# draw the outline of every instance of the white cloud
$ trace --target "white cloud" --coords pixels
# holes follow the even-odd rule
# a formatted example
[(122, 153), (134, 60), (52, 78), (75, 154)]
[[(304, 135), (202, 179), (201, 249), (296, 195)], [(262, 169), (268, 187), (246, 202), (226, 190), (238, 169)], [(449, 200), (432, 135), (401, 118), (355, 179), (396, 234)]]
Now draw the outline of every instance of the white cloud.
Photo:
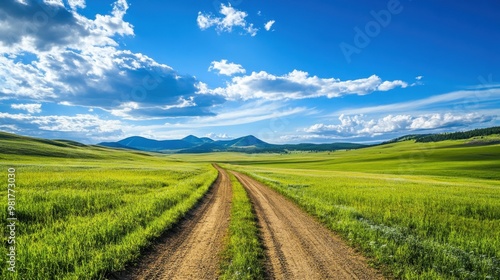
[(408, 85), (406, 82), (400, 80), (396, 80), (394, 81), (385, 81), (378, 86), (378, 90), (381, 91), (388, 91), (393, 89), (397, 87), (405, 88), (409, 86)]
[(14, 132), (14, 133), (18, 131), (19, 129), (14, 125), (0, 125), (0, 129), (5, 130), (10, 132)]
[(275, 20), (271, 20), (267, 22), (264, 26), (266, 31), (270, 31), (272, 27), (275, 22)]
[(111, 15), (103, 15), (97, 14), (96, 19), (92, 22), (100, 29), (96, 30), (95, 29), (92, 31), (100, 33), (105, 36), (112, 36), (118, 34), (122, 36), (127, 35), (134, 35), (133, 26), (129, 23), (123, 20), (123, 18), (127, 11), (129, 6), (126, 0), (117, 0), (113, 5)]
[[(0, 6), (0, 99), (21, 99), (36, 102), (50, 102), (98, 108), (108, 111), (116, 109), (118, 114), (134, 115), (141, 117), (210, 115), (211, 106), (224, 102), (223, 97), (198, 95), (198, 82), (194, 76), (180, 75), (170, 67), (159, 63), (145, 55), (127, 50), (121, 50), (116, 38), (122, 36), (134, 36), (133, 26), (123, 19), (130, 5), (124, 0), (114, 1), (110, 14), (101, 15), (97, 14), (94, 19), (79, 14), (74, 8), (86, 6), (84, 0), (75, 0), (68, 2), (69, 7), (61, 6), (52, 0), (50, 6), (34, 0), (25, 0), (26, 6), (16, 2), (9, 3), (12, 7)], [(34, 25), (31, 20), (32, 14), (46, 13), (47, 23)], [(23, 56), (29, 56), (30, 61), (15, 59)], [(136, 107), (127, 106), (132, 102), (137, 103)], [(12, 14), (9, 9), (17, 10)]]
[(300, 114), (307, 114), (310, 110), (306, 108), (302, 107), (289, 108), (284, 105), (273, 102), (253, 101), (255, 102), (247, 102), (240, 106), (235, 107), (226, 106), (214, 116), (208, 116), (201, 118), (195, 118), (185, 122), (176, 124), (168, 123), (169, 127), (180, 128), (194, 128), (217, 127), (233, 126), (247, 124), (267, 120), (286, 117), (288, 116)]
[(462, 110), (466, 108), (472, 110), (483, 103), (500, 100), (500, 88), (489, 88), (491, 89), (479, 90), (462, 90), (433, 96), (422, 99), (398, 103), (377, 106), (358, 108), (353, 108), (345, 109), (335, 112), (328, 116), (337, 116), (343, 114), (355, 115), (360, 114), (382, 113), (389, 112), (406, 112), (431, 107), (440, 107), (445, 106), (448, 108), (453, 107)]
[(244, 74), (246, 71), (240, 64), (230, 63), (225, 59), (220, 60), (222, 61), (215, 61), (211, 62), (211, 65), (208, 70), (211, 71), (215, 70), (219, 72), (219, 74), (230, 76), (240, 73)]
[(396, 115), (389, 115), (376, 119), (369, 119), (363, 115), (359, 115), (347, 116), (342, 114), (339, 117), (340, 124), (315, 124), (303, 130), (306, 132), (314, 135), (327, 136), (353, 137), (362, 136), (375, 136), (387, 133), (404, 132), (423, 130), (428, 130), (453, 127), (462, 127), (470, 125), (489, 122), (497, 118), (497, 115), (488, 115), (473, 113), (462, 114), (444, 113), (445, 114), (437, 113), (433, 114), (425, 114), (414, 116), (408, 114)]
[(245, 19), (248, 15), (246, 12), (237, 10), (233, 8), (229, 3), (228, 6), (221, 4), (219, 13), (224, 17), (214, 17), (209, 14), (205, 14), (201, 12), (198, 13), (197, 22), (198, 25), (201, 30), (205, 30), (209, 28), (214, 26), (218, 32), (232, 32), (234, 27), (238, 27), (242, 29), (252, 36), (255, 36), (259, 30), (252, 25), (254, 24), (249, 24)]
[(76, 10), (78, 8), (82, 8), (82, 9), (86, 7), (86, 3), (85, 0), (68, 0), (68, 3), (71, 9)]
[(231, 139), (231, 138), (228, 134), (224, 133), (220, 134), (213, 133), (209, 133), (204, 136), (210, 138), (213, 140), (222, 140)]
[(123, 130), (130, 128), (118, 120), (110, 120), (102, 119), (96, 115), (84, 114), (79, 114), (72, 116), (60, 116), (56, 115), (42, 116), (35, 116), (27, 114), (13, 114), (0, 112), (0, 123), (7, 122), (12, 130), (13, 128), (24, 135), (29, 135), (34, 136), (41, 135), (46, 138), (73, 139), (86, 142), (94, 142), (96, 140), (111, 137), (119, 137), (123, 135)]
[(417, 76), (415, 79), (419, 81), (423, 79), (423, 76)]
[(52, 5), (64, 6), (64, 4), (62, 0), (45, 0), (43, 1), (45, 4)]
[(467, 125), (471, 124), (488, 122), (495, 119), (498, 116), (490, 116), (482, 115), (475, 113), (469, 113), (465, 114), (457, 115), (451, 113), (441, 114), (437, 113), (434, 114), (419, 116), (413, 119), (410, 125), (410, 130), (432, 129), (446, 127), (458, 127)]
[(253, 72), (249, 75), (245, 76), (233, 77), (231, 81), (224, 88), (220, 87), (212, 90), (207, 90), (203, 93), (220, 95), (232, 100), (240, 100), (258, 99), (271, 100), (298, 99), (322, 97), (334, 98), (349, 94), (365, 95), (377, 91), (392, 89), (399, 86), (405, 87), (406, 83), (399, 81), (382, 81), (380, 77), (373, 75), (367, 78), (343, 81), (333, 78), (320, 78), (316, 76), (311, 76), (306, 72), (295, 70), (285, 75), (277, 76), (264, 71), (258, 72)]
[(36, 113), (40, 113), (42, 112), (41, 107), (43, 105), (39, 104), (11, 104), (11, 108), (13, 109), (22, 110), (28, 111), (27, 112), (32, 114)]
[(45, 130), (53, 131), (72, 132), (85, 132), (100, 133), (115, 132), (121, 130), (122, 126), (121, 122), (117, 120), (101, 120), (98, 116), (94, 115), (83, 114), (79, 114), (75, 116), (43, 116), (32, 120), (32, 123), (38, 124), (40, 129)]

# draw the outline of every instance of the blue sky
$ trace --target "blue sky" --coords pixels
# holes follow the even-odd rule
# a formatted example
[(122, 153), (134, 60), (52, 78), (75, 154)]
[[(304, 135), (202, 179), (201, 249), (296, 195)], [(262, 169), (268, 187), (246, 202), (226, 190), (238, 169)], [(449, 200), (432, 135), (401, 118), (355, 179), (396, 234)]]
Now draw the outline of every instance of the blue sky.
[(408, 134), (464, 130), (499, 125), (500, 91), (500, 33), (500, 3), (494, 0), (472, 1), (391, 0), (387, 1), (220, 1), (182, 0), (163, 1), (7, 0), (0, 3), (0, 130), (29, 136), (70, 139), (88, 143), (117, 140), (135, 135), (159, 139), (176, 139), (191, 134), (219, 139), (234, 138), (251, 134), (271, 143), (328, 142), (376, 142)]

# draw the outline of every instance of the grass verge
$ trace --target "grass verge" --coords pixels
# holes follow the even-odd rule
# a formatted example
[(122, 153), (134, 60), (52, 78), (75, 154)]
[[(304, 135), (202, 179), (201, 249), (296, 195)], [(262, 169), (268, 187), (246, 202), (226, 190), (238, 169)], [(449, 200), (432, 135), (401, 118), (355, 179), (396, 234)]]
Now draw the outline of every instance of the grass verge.
[(231, 218), (229, 228), (228, 244), (223, 254), (223, 261), (221, 265), (221, 275), (220, 279), (264, 279), (264, 272), (263, 263), (264, 253), (259, 240), (257, 225), (250, 201), (244, 188), (238, 181), (233, 174), (229, 174), (232, 184), (233, 192), (231, 214)]

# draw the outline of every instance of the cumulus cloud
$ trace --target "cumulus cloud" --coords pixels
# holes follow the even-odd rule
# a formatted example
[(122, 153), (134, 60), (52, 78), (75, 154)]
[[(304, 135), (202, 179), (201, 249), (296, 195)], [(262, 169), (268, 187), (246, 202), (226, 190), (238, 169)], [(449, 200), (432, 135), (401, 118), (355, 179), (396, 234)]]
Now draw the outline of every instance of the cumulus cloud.
[(240, 11), (234, 8), (229, 4), (227, 6), (222, 3), (219, 12), (223, 17), (215, 17), (209, 14), (198, 12), (197, 22), (198, 26), (201, 30), (205, 30), (214, 26), (218, 32), (232, 32), (235, 27), (241, 28), (244, 31), (252, 36), (256, 36), (258, 29), (253, 27), (254, 25), (246, 21), (247, 13), (243, 11)]
[(230, 76), (240, 73), (242, 74), (246, 73), (246, 71), (240, 64), (230, 63), (225, 59), (220, 60), (222, 61), (213, 61), (210, 66), (208, 70), (211, 71), (218, 71), (218, 73), (223, 75)]
[(68, 0), (68, 5), (69, 3), (70, 8), (74, 10), (78, 8), (84, 8), (86, 7), (86, 3), (85, 0)]
[(82, 38), (90, 36), (90, 30), (81, 25), (71, 12), (65, 9), (63, 5), (54, 5), (54, 3), (43, 3), (33, 0), (25, 0), (23, 4), (13, 0), (0, 1), (0, 53), (14, 55), (24, 51), (31, 52), (48, 51), (60, 45), (76, 45), (80, 43), (80, 38)]
[(494, 120), (496, 116), (473, 113), (463, 114), (443, 113), (437, 113), (433, 114), (425, 114), (414, 116), (406, 114), (398, 115), (389, 115), (376, 119), (370, 119), (363, 115), (346, 116), (342, 114), (339, 117), (340, 124), (315, 124), (303, 130), (306, 132), (314, 135), (329, 136), (351, 137), (362, 136), (374, 136), (387, 133), (437, 129), (455, 127), (462, 127), (473, 124), (485, 123)]
[[(110, 14), (104, 15), (97, 14), (94, 19), (87, 18), (73, 9), (85, 7), (85, 1), (68, 1), (71, 11), (53, 1), (49, 3), (32, 0), (25, 0), (26, 5), (14, 0), (7, 0), (0, 2), (0, 98), (32, 100), (36, 102), (51, 102), (100, 108), (112, 113), (123, 108), (121, 113), (131, 117), (156, 117), (208, 115), (213, 104), (221, 104), (225, 100), (216, 96), (209, 97), (197, 94), (199, 82), (192, 76), (179, 74), (169, 66), (158, 63), (148, 56), (126, 50), (120, 50), (116, 38), (122, 36), (134, 36), (133, 26), (123, 19), (129, 7), (127, 0), (117, 0), (113, 5)], [(24, 62), (18, 58), (27, 55), (34, 58), (30, 61)], [(189, 106), (182, 106), (182, 100), (190, 100)], [(138, 106), (130, 107), (131, 102)]]
[(40, 113), (42, 112), (41, 107), (43, 105), (39, 104), (11, 104), (11, 108), (13, 109), (22, 110), (28, 111), (27, 112), (32, 114), (36, 113)]
[(275, 22), (275, 20), (271, 20), (267, 22), (264, 26), (266, 31), (270, 31)]
[(260, 99), (269, 100), (298, 99), (322, 97), (334, 98), (349, 94), (365, 95), (377, 91), (386, 91), (398, 87), (407, 87), (406, 83), (399, 81), (383, 81), (380, 77), (373, 75), (367, 78), (343, 81), (339, 79), (331, 78), (320, 78), (316, 76), (311, 76), (306, 72), (295, 70), (285, 75), (277, 76), (264, 71), (258, 72), (252, 72), (250, 75), (234, 77), (225, 87), (221, 87), (211, 90), (207, 90), (203, 93), (210, 94), (220, 95), (232, 100), (239, 100)]
[(388, 91), (393, 89), (397, 87), (405, 88), (409, 85), (405, 82), (400, 80), (397, 80), (393, 81), (385, 81), (378, 86), (377, 89), (380, 91)]
[(96, 115), (86, 114), (79, 114), (72, 116), (60, 116), (56, 115), (42, 116), (35, 116), (27, 114), (18, 114), (4, 113), (0, 112), (0, 127), (6, 127), (3, 123), (7, 123), (17, 131), (23, 131), (23, 134), (28, 134), (34, 136), (42, 133), (44, 137), (55, 138), (60, 138), (82, 140), (98, 139), (113, 136), (117, 136), (122, 135), (124, 126), (122, 122), (118, 120), (110, 120), (102, 119)]
[(213, 133), (209, 133), (204, 136), (210, 138), (213, 140), (224, 140), (231, 139), (231, 138), (228, 134), (224, 133), (218, 133), (220, 134)]

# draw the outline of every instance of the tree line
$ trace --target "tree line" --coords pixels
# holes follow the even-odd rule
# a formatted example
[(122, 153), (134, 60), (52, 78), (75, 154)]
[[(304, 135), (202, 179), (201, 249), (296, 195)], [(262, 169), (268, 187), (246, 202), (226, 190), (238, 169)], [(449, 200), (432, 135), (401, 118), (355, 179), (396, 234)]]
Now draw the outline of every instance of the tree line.
[(486, 136), (494, 134), (500, 134), (500, 127), (491, 127), (489, 128), (475, 129), (473, 130), (461, 132), (446, 133), (426, 135), (421, 137), (416, 137), (416, 142), (435, 142), (449, 140), (453, 140), (468, 139), (474, 137), (482, 136)]

